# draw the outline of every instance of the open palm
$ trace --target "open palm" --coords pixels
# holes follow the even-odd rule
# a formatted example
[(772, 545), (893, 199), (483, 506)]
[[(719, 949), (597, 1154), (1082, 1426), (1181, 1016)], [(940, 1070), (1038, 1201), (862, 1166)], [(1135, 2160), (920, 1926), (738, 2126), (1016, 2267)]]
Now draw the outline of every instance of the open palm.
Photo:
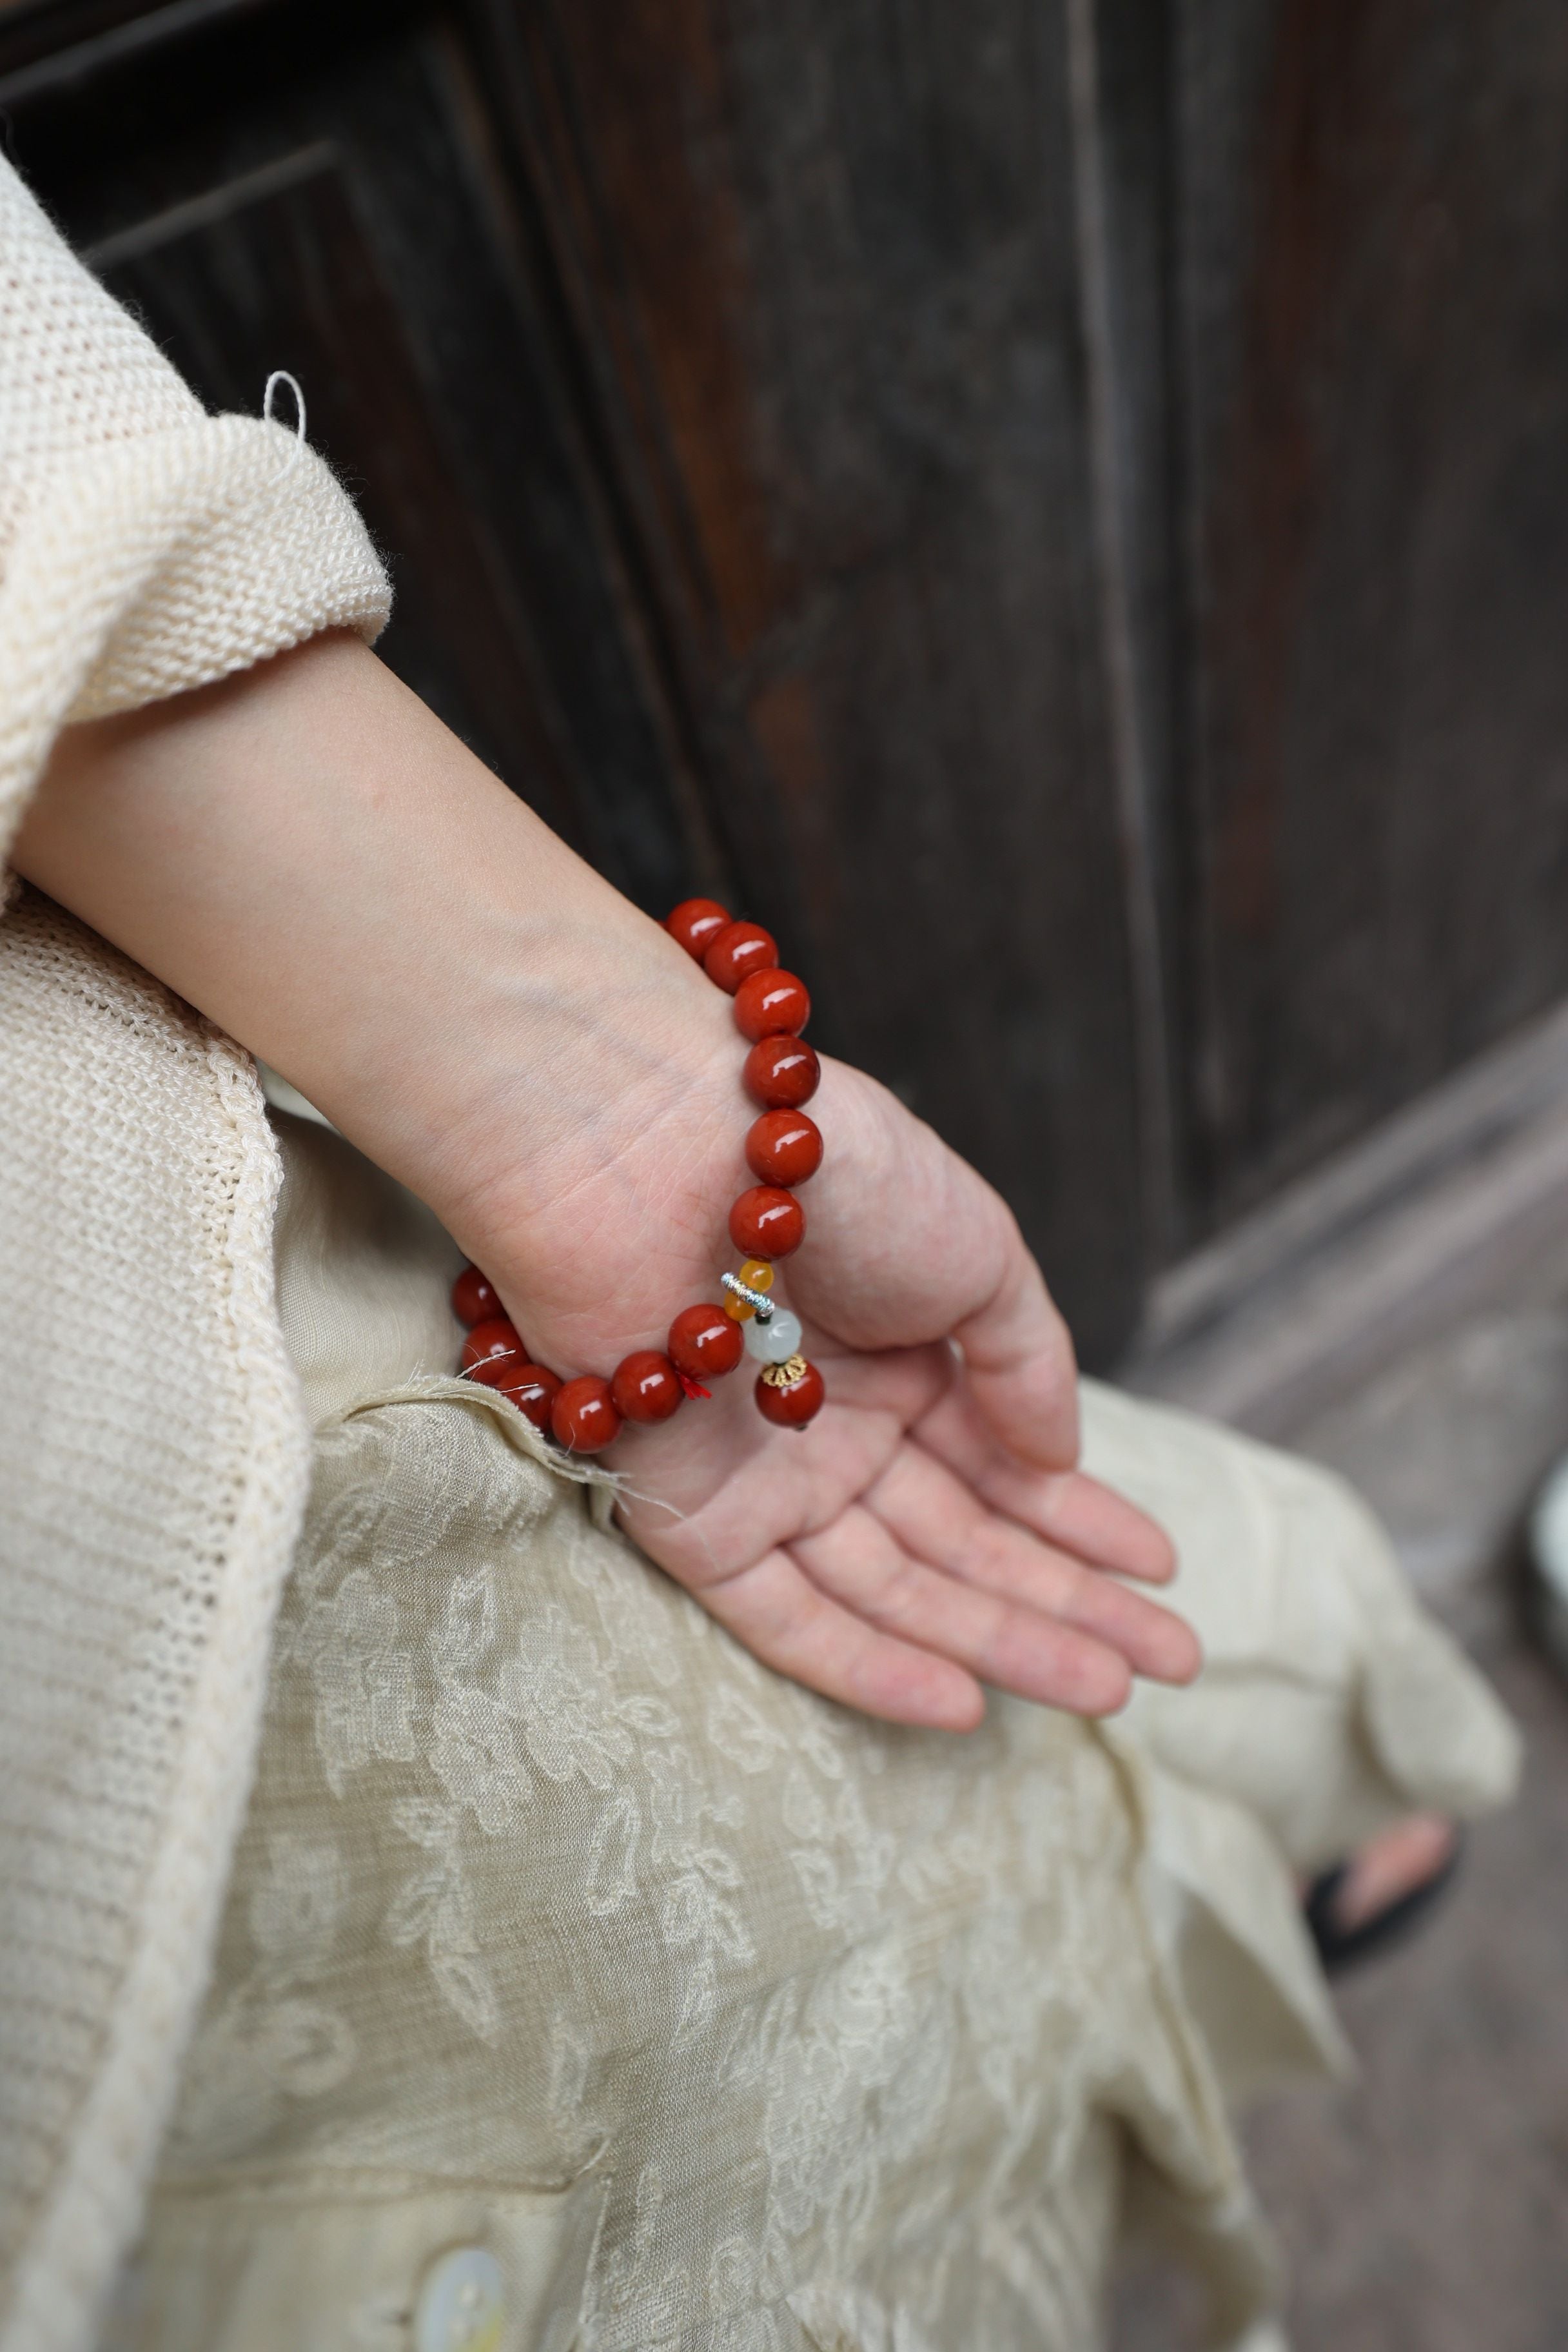
[[(779, 1290), (804, 1320), (806, 1350), (826, 1376), (827, 1403), (804, 1433), (772, 1427), (755, 1412), (744, 1368), (658, 1429), (626, 1429), (605, 1460), (626, 1481), (619, 1514), (637, 1542), (761, 1659), (830, 1696), (893, 1719), (963, 1729), (984, 1713), (983, 1683), (1088, 1715), (1111, 1712), (1126, 1700), (1132, 1673), (1180, 1682), (1197, 1671), (1198, 1645), (1184, 1623), (1119, 1580), (1165, 1580), (1175, 1566), (1167, 1538), (1133, 1507), (1077, 1470), (1076, 1375), (1069, 1340), (1009, 1212), (982, 1179), (873, 1080), (829, 1061), (813, 1110), (828, 1143), (824, 1170), (804, 1192), (808, 1238), (782, 1268)], [(622, 1108), (618, 1129), (570, 1122), (582, 1165), (564, 1166), (563, 1137), (552, 1137), (548, 1202), (534, 1185), (491, 1197), (477, 1250), (539, 1359), (563, 1370), (606, 1369), (632, 1346), (658, 1344), (676, 1307), (718, 1296), (728, 1201), (749, 1181), (740, 1147), (749, 1118), (731, 1032), (700, 1076), (627, 1072), (610, 1096)]]

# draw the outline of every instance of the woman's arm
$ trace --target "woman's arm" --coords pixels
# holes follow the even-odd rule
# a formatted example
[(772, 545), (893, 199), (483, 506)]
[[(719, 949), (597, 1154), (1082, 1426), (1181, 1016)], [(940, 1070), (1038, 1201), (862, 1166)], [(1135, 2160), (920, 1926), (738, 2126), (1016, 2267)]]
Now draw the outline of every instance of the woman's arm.
[[(281, 1071), (372, 1158), (421, 1195), (494, 1281), (541, 1358), (563, 1373), (606, 1369), (633, 1347), (658, 1343), (676, 1307), (713, 1292), (750, 1116), (728, 1004), (678, 947), (573, 855), (354, 638), (328, 635), (228, 682), (64, 734), (14, 852), (18, 868)], [(613, 1457), (645, 1499), (622, 1507), (638, 1540), (763, 1659), (834, 1696), (895, 1718), (961, 1727), (980, 1717), (983, 1681), (1088, 1713), (1119, 1706), (1134, 1671), (1179, 1681), (1196, 1670), (1196, 1643), (1180, 1622), (1101, 1571), (1163, 1580), (1173, 1562), (1152, 1523), (1076, 1472), (1075, 1373), (1067, 1336), (1007, 1210), (979, 1177), (871, 1080), (829, 1062), (815, 1108), (829, 1152), (806, 1197), (810, 1235), (786, 1282), (829, 1382), (829, 1404), (805, 1435), (769, 1429), (736, 1381), (658, 1432), (627, 1432)]]

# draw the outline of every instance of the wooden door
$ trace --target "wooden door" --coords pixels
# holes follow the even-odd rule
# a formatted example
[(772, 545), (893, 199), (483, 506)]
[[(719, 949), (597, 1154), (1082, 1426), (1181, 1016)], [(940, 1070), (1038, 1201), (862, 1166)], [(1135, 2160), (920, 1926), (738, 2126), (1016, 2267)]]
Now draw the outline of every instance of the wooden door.
[(706, 886), (777, 925), (819, 992), (825, 1042), (868, 1063), (995, 1175), (1044, 1250), (1092, 1346), (1111, 1347), (1137, 1310), (1141, 1250), (1122, 899), (1100, 656), (1060, 23), (1027, 0), (994, 0), (926, 40), (873, 5), (721, 19), (696, 7), (279, 5), (131, 12), (72, 45), (72, 11), (28, 8), (7, 21), (15, 153), (58, 218), (214, 403), (254, 409), (268, 370), (289, 366), (306, 387), (312, 436), (355, 489), (392, 562), (400, 602), (386, 655), (570, 838), (648, 907)]
[(1538, 0), (1182, 0), (1173, 80), (1182, 123), (1180, 331), (1193, 712), (1184, 930), (1192, 1027), (1183, 1054), (1195, 1226), (1211, 1230), (1561, 997), (1568, 984), (1568, 11)]
[(1568, 795), (1556, 612), (1568, 574), (1568, 279), (1561, 270), (1568, 27), (1542, 0), (15, 0), (0, 12), (0, 99), (14, 159), (213, 404), (253, 410), (274, 367), (305, 384), (311, 436), (360, 497), (398, 588), (386, 656), (566, 837), (649, 908), (703, 887), (777, 924), (819, 993), (824, 1042), (868, 1064), (980, 1163), (1012, 1199), (1092, 1362), (1112, 1360), (1135, 1325), (1151, 1275), (1568, 987)]

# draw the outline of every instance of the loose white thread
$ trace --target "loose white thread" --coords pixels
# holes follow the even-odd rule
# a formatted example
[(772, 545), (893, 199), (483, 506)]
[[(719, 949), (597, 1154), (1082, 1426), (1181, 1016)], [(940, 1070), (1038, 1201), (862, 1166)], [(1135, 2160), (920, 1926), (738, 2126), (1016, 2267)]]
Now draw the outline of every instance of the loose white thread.
[(262, 414), (264, 421), (279, 421), (274, 419), (273, 405), (277, 386), (286, 383), (293, 394), (297, 412), (296, 440), (303, 443), (306, 433), (306, 405), (301, 387), (292, 373), (284, 370), (275, 370), (269, 375), (265, 385)]
[(262, 415), (265, 422), (282, 421), (274, 417), (274, 401), (277, 389), (281, 383), (289, 386), (296, 407), (295, 446), (273, 479), (280, 483), (294, 469), (306, 445), (306, 407), (302, 388), (295, 376), (287, 370), (275, 370), (268, 377), (264, 391)]

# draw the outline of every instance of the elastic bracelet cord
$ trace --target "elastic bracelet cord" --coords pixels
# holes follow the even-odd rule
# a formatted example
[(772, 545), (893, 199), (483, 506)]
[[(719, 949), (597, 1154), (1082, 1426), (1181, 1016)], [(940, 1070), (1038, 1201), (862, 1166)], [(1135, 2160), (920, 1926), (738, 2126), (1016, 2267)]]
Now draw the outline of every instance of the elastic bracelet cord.
[(709, 1398), (708, 1381), (729, 1374), (747, 1354), (760, 1364), (753, 1396), (765, 1420), (783, 1427), (803, 1430), (825, 1402), (823, 1375), (802, 1354), (799, 1318), (773, 1299), (776, 1261), (794, 1254), (805, 1236), (805, 1216), (793, 1189), (815, 1175), (824, 1156), (821, 1132), (803, 1109), (820, 1084), (818, 1057), (804, 1039), (811, 1002), (803, 981), (779, 967), (776, 942), (759, 924), (735, 919), (717, 901), (693, 898), (676, 907), (663, 926), (732, 1000), (736, 1024), (750, 1045), (742, 1074), (747, 1091), (763, 1108), (746, 1136), (745, 1155), (756, 1181), (730, 1209), (729, 1234), (743, 1262), (720, 1276), (723, 1302), (691, 1305), (674, 1317), (663, 1349), (634, 1349), (606, 1380), (592, 1373), (564, 1381), (536, 1361), (485, 1274), (468, 1265), (452, 1286), (453, 1309), (468, 1330), (461, 1359), (464, 1375), (496, 1390), (567, 1451), (595, 1454), (611, 1444), (626, 1423), (650, 1424), (666, 1422), (689, 1399)]

